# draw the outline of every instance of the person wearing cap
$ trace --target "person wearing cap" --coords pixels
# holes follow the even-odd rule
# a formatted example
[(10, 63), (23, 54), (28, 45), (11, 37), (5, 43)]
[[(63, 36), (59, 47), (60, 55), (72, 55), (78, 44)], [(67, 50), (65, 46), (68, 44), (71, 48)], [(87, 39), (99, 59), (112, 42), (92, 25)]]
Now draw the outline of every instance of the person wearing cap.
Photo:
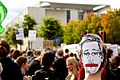
[(0, 62), (3, 68), (3, 72), (2, 70), (1, 75), (2, 80), (23, 80), (23, 78), (19, 65), (13, 61), (8, 57), (8, 55), (10, 51), (10, 47), (6, 41), (4, 41), (0, 40)]
[[(85, 70), (80, 70), (85, 72), (79, 74), (78, 76), (79, 78), (78, 80), (97, 80), (95, 79), (100, 80), (117, 80), (117, 79), (113, 72), (106, 67), (106, 50), (101, 39), (98, 35), (94, 34), (87, 34), (83, 36), (81, 42), (79, 43), (80, 47), (81, 59), (82, 59), (83, 67), (85, 68), (81, 68)], [(83, 78), (80, 78), (81, 76)]]

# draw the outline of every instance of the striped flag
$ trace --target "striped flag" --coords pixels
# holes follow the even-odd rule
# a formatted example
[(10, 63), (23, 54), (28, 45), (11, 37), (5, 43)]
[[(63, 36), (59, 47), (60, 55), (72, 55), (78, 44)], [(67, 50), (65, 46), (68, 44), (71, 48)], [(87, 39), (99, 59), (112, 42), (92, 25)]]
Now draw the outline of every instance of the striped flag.
[(0, 0), (0, 33), (1, 35), (4, 31), (4, 28), (1, 26), (3, 25), (1, 25), (7, 14), (7, 9)]

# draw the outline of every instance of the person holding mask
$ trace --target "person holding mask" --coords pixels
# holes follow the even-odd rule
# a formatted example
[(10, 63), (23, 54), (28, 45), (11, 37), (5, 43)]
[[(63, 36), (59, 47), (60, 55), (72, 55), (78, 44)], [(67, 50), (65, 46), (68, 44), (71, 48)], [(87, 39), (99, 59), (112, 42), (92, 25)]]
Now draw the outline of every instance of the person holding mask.
[(78, 44), (80, 45), (81, 57), (83, 65), (84, 68), (81, 69), (84, 69), (85, 73), (84, 71), (84, 75), (83, 76), (81, 72), (81, 75), (78, 75), (78, 77), (86, 76), (85, 77), (81, 79), (81, 78), (78, 79), (81, 80), (97, 80), (95, 79), (100, 80), (117, 80), (117, 79), (113, 72), (106, 67), (106, 61), (107, 63), (106, 56), (106, 50), (103, 44), (102, 40), (98, 35), (94, 34), (87, 34), (83, 36), (81, 42)]

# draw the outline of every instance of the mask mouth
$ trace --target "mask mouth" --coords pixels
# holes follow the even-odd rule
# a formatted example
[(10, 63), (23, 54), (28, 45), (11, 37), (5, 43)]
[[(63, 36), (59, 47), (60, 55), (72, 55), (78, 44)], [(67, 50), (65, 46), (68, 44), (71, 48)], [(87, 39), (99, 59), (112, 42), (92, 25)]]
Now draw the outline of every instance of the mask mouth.
[(98, 64), (85, 64), (85, 67), (98, 67)]

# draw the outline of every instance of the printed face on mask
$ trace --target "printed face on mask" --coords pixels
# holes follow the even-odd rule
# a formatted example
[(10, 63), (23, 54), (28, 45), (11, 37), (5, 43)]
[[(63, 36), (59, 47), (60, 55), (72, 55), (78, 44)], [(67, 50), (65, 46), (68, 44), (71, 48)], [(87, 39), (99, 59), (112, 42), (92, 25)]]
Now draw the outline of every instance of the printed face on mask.
[(103, 57), (105, 56), (101, 55), (101, 51), (100, 46), (101, 46), (103, 45), (98, 45), (98, 42), (93, 41), (93, 42), (84, 43), (82, 47), (82, 60), (84, 68), (87, 73), (94, 74), (99, 70), (100, 66), (103, 61)]

